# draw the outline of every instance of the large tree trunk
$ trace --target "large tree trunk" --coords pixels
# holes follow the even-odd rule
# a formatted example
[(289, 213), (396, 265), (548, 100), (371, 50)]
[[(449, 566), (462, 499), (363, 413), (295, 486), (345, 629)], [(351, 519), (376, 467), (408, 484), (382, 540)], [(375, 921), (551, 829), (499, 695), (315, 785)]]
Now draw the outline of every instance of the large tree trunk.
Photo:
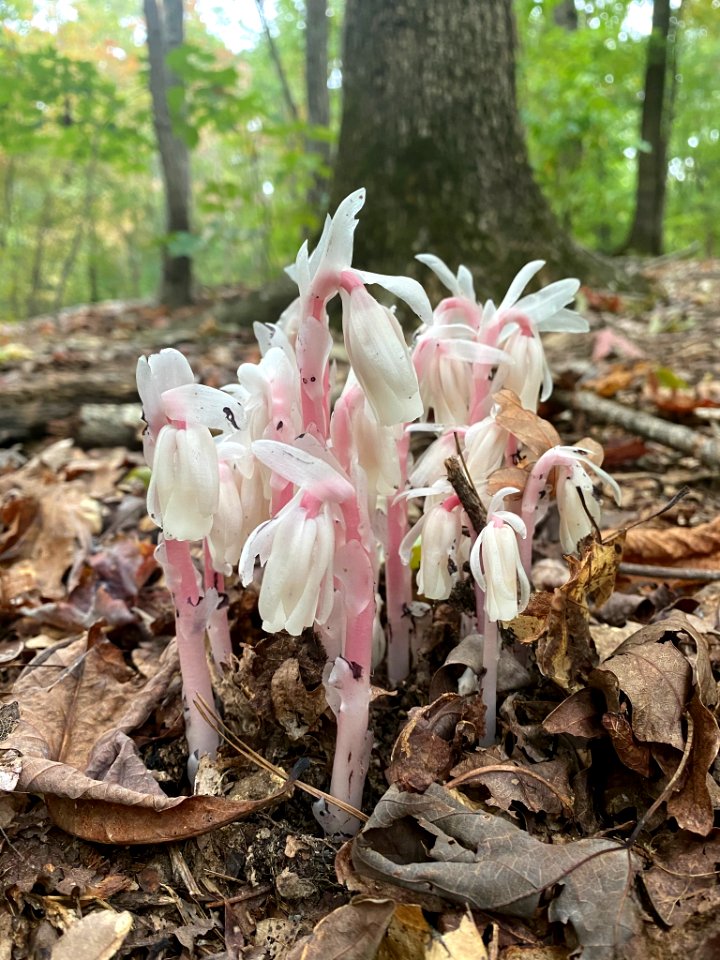
[[(187, 144), (173, 132), (168, 96), (170, 88), (182, 86), (180, 79), (167, 68), (166, 59), (168, 53), (183, 43), (183, 0), (143, 0), (147, 29), (147, 37), (150, 67), (150, 86), (153, 109), (153, 120), (159, 147), (165, 190), (167, 234), (190, 233), (190, 176), (189, 153)], [(166, 247), (163, 254), (163, 273), (160, 297), (163, 303), (173, 307), (190, 303), (192, 299), (192, 262), (189, 256), (173, 256)]]
[(388, 271), (407, 269), (408, 258), (419, 252), (434, 252), (455, 268), (460, 261), (473, 268), (481, 295), (500, 296), (505, 282), (529, 259), (546, 258), (554, 272), (578, 271), (587, 279), (591, 269), (583, 265), (583, 256), (561, 230), (534, 181), (517, 112), (515, 81), (515, 28), (511, 0), (475, 3), (463, 0), (347, 0), (343, 68), (343, 114), (333, 190), (334, 203), (359, 186), (367, 186), (368, 199), (356, 235), (357, 265)]
[[(306, 0), (305, 21), (306, 25), (305, 34), (306, 48), (305, 52), (307, 113), (308, 122), (312, 127), (328, 128), (330, 120), (330, 108), (328, 84), (328, 19), (326, 14), (327, 0)], [(319, 208), (322, 204), (327, 177), (325, 172), (321, 170), (315, 173), (308, 198), (311, 208)], [(330, 163), (330, 145), (326, 139), (316, 139), (309, 137), (307, 147), (308, 151), (316, 155), (325, 167)]]
[(647, 60), (640, 136), (644, 146), (638, 153), (636, 200), (634, 220), (626, 247), (636, 252), (658, 255), (663, 251), (663, 226), (667, 173), (667, 157), (668, 125), (666, 94), (666, 84), (669, 48), (675, 38), (670, 29), (670, 0), (655, 0), (653, 7), (652, 33), (648, 39)]

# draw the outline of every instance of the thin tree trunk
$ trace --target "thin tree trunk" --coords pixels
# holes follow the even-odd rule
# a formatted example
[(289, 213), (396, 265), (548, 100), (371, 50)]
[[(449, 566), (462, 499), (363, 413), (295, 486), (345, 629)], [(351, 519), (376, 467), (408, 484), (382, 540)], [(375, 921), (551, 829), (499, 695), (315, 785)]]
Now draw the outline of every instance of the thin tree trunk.
[(643, 142), (638, 157), (635, 215), (626, 247), (634, 252), (658, 255), (663, 252), (663, 223), (667, 175), (667, 149), (669, 124), (667, 112), (666, 87), (670, 49), (674, 41), (674, 33), (671, 29), (670, 0), (655, 0), (653, 7), (652, 33), (648, 39), (647, 58), (640, 137)]
[[(147, 26), (147, 36), (150, 67), (150, 89), (153, 107), (153, 119), (158, 142), (165, 189), (167, 234), (189, 233), (191, 229), (190, 212), (190, 164), (187, 144), (173, 132), (168, 96), (170, 89), (183, 87), (181, 80), (167, 68), (166, 55), (182, 44), (184, 37), (182, 0), (142, 0)], [(166, 247), (164, 254), (161, 300), (169, 306), (183, 305), (192, 302), (192, 262), (190, 256), (173, 256)]]
[(37, 226), (35, 247), (31, 271), (30, 288), (26, 305), (26, 317), (32, 317), (38, 312), (39, 295), (42, 282), (42, 275), (46, 236), (51, 223), (54, 210), (53, 191), (48, 189), (44, 194), (42, 208)]
[(270, 52), (281, 86), (284, 101), (289, 115), (292, 120), (297, 122), (299, 119), (299, 112), (292, 95), (286, 73), (276, 44), (271, 32), (265, 13), (263, 0), (256, 0), (256, 5), (258, 12), (268, 44)]
[(3, 186), (3, 217), (0, 223), (0, 248), (6, 248), (8, 244), (8, 236), (12, 226), (13, 214), (13, 201), (16, 169), (15, 164), (15, 159), (10, 157), (7, 163)]
[(92, 209), (93, 205), (99, 146), (99, 136), (96, 136), (92, 149), (91, 155), (86, 166), (85, 175), (85, 187), (77, 224), (61, 270), (61, 274), (57, 285), (53, 311), (58, 312), (62, 306), (67, 284), (72, 272), (85, 235), (86, 225), (91, 224), (93, 213)]
[[(305, 31), (306, 48), (305, 56), (306, 89), (308, 122), (312, 127), (328, 129), (330, 121), (330, 106), (328, 84), (328, 19), (326, 14), (327, 0), (306, 0)], [(314, 175), (308, 195), (308, 202), (311, 209), (320, 209), (327, 181), (327, 173), (323, 170), (317, 170)], [(326, 139), (315, 139), (310, 135), (307, 144), (307, 151), (316, 155), (324, 167), (328, 167), (330, 160), (330, 145)]]
[(559, 226), (533, 179), (516, 103), (515, 72), (515, 26), (511, 0), (472, 4), (464, 0), (347, 0), (343, 68), (343, 112), (331, 207), (355, 188), (367, 186), (367, 203), (355, 237), (356, 261), (361, 267), (393, 273), (407, 270), (413, 254), (428, 251), (443, 257), (454, 269), (463, 262), (475, 271), (480, 296), (500, 296), (505, 283), (527, 259), (546, 258), (553, 272), (577, 271), (584, 277), (613, 272), (599, 260), (586, 258)]

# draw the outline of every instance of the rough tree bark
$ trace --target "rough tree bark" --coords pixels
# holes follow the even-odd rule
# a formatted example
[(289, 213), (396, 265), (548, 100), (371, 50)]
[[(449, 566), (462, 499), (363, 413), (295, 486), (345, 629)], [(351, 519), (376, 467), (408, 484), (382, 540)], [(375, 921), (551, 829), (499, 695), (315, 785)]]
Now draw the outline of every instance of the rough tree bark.
[[(143, 0), (150, 67), (150, 88), (152, 100), (154, 125), (158, 142), (165, 189), (167, 234), (191, 232), (190, 206), (190, 164), (187, 144), (173, 132), (168, 96), (170, 88), (182, 86), (180, 79), (167, 68), (166, 59), (168, 53), (182, 44), (184, 37), (182, 0)], [(162, 302), (172, 307), (184, 305), (192, 302), (192, 262), (189, 256), (172, 256), (167, 248), (163, 250), (163, 272), (160, 296)]]
[(663, 223), (667, 175), (668, 109), (666, 86), (670, 48), (674, 41), (674, 33), (671, 29), (670, 0), (655, 0), (653, 7), (652, 33), (648, 39), (647, 58), (640, 135), (645, 147), (638, 152), (638, 159), (635, 214), (626, 248), (635, 252), (658, 255), (663, 251)]
[[(320, 128), (328, 128), (330, 120), (330, 106), (328, 84), (328, 21), (326, 13), (327, 0), (306, 0), (305, 23), (305, 39), (306, 43), (305, 60), (307, 114), (309, 125)], [(314, 176), (308, 198), (311, 208), (319, 208), (322, 203), (327, 177), (324, 172), (318, 171)], [(327, 141), (310, 137), (307, 144), (308, 151), (316, 155), (325, 167), (330, 160), (330, 145)]]
[(392, 272), (408, 268), (408, 257), (423, 251), (435, 252), (455, 268), (460, 261), (473, 268), (481, 295), (500, 295), (505, 282), (529, 259), (546, 258), (553, 272), (576, 272), (586, 280), (608, 271), (604, 263), (581, 252), (562, 231), (534, 181), (517, 110), (515, 80), (515, 26), (511, 0), (476, 3), (464, 0), (347, 0), (343, 66), (343, 113), (332, 195), (335, 203), (357, 186), (367, 186), (368, 198), (356, 236), (357, 264)]

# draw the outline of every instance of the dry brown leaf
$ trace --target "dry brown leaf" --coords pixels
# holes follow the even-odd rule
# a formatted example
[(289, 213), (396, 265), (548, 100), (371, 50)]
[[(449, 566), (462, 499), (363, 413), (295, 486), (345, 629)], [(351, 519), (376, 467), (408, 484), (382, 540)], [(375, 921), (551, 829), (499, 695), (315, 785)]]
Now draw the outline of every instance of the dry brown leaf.
[(321, 920), (307, 939), (294, 947), (287, 955), (286, 960), (374, 960), (380, 943), (393, 915), (395, 905), (392, 900), (380, 900), (358, 897), (350, 903), (336, 909)]
[[(527, 610), (508, 625), (515, 637), (525, 643), (537, 642), (537, 665), (543, 674), (570, 692), (580, 689), (598, 660), (589, 627), (590, 607), (604, 604), (613, 591), (618, 565), (622, 556), (622, 534), (618, 534), (605, 542), (588, 541), (579, 560), (569, 555), (570, 579), (552, 593), (533, 597)], [(547, 611), (543, 622), (542, 614)]]
[(388, 782), (397, 785), (406, 790), (423, 791), (432, 783), (447, 778), (450, 770), (459, 758), (461, 745), (480, 739), (484, 731), (484, 705), (478, 696), (465, 697), (452, 693), (447, 693), (425, 707), (415, 709), (395, 742), (386, 775)]
[(389, 925), (378, 950), (375, 960), (407, 960), (407, 958), (424, 957), (428, 946), (435, 931), (429, 925), (422, 910), (419, 906), (412, 904), (397, 903)]
[(434, 938), (425, 954), (425, 960), (487, 960), (487, 951), (481, 934), (471, 916), (463, 915), (457, 928), (446, 932)]
[(547, 450), (561, 443), (559, 435), (552, 424), (530, 411), (523, 408), (517, 395), (507, 389), (501, 389), (493, 398), (498, 408), (495, 421), (510, 432), (519, 441), (522, 451), (529, 461), (535, 461)]
[(128, 911), (117, 913), (111, 910), (100, 910), (89, 914), (76, 922), (65, 932), (52, 949), (50, 960), (110, 960), (121, 947), (133, 925), (133, 917)]
[(529, 918), (535, 914), (543, 895), (550, 896), (549, 920), (572, 924), (586, 960), (609, 960), (638, 927), (638, 913), (630, 892), (635, 866), (628, 851), (614, 842), (601, 839), (589, 839), (553, 845), (541, 842), (506, 820), (480, 811), (474, 812), (441, 787), (433, 783), (423, 795), (404, 793), (392, 786), (379, 803), (365, 828), (353, 843), (353, 862), (359, 871), (391, 881), (409, 889), (433, 892), (450, 901), (476, 909)]
[(273, 675), (271, 682), (271, 696), (275, 717), (292, 740), (300, 739), (316, 724), (327, 708), (327, 702), (322, 684), (312, 691), (307, 690), (301, 676), (299, 662), (295, 657), (284, 661)]
[(652, 866), (642, 874), (642, 881), (655, 911), (667, 926), (682, 924), (696, 914), (712, 911), (717, 914), (720, 909), (720, 886), (717, 865), (720, 860), (720, 831), (715, 830), (710, 836), (702, 839), (685, 832), (666, 832), (653, 841)]
[(67, 832), (95, 842), (130, 844), (171, 841), (200, 834), (269, 805), (284, 793), (284, 788), (261, 800), (235, 802), (215, 797), (167, 797), (136, 755), (127, 735), (148, 717), (179, 668), (174, 645), (168, 647), (151, 679), (138, 678), (125, 664), (121, 653), (95, 631), (71, 643), (60, 644), (38, 657), (23, 671), (13, 690), (19, 705), (20, 721), (3, 745), (20, 753), (22, 766), (15, 790), (44, 795), (52, 819)]
[(714, 809), (713, 796), (718, 792), (709, 772), (717, 756), (720, 745), (720, 734), (716, 720), (710, 712), (701, 702), (696, 692), (689, 706), (688, 713), (693, 722), (693, 739), (690, 759), (685, 768), (679, 786), (674, 791), (667, 803), (668, 814), (675, 817), (680, 827), (703, 836), (709, 835), (714, 826)]
[(630, 562), (669, 566), (696, 567), (703, 569), (720, 569), (720, 516), (709, 522), (694, 527), (676, 526), (661, 528), (635, 527), (627, 532), (624, 559)]
[(600, 695), (597, 691), (585, 688), (572, 694), (567, 698), (547, 716), (543, 722), (543, 726), (546, 731), (553, 734), (566, 734), (591, 739), (604, 736), (606, 732), (601, 719), (604, 708), (602, 704)]

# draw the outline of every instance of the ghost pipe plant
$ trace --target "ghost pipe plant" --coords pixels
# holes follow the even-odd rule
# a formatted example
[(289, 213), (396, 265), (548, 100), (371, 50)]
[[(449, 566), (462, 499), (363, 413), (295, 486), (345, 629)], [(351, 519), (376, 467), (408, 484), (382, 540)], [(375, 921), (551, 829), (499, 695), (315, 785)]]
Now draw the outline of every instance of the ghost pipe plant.
[[(158, 554), (176, 605), (176, 629), (183, 676), (191, 767), (202, 753), (213, 753), (218, 742), (194, 707), (199, 696), (210, 700), (211, 686), (204, 646), (206, 633), (219, 668), (230, 659), (229, 631), (220, 599), (224, 578), (237, 566), (244, 585), (255, 579), (257, 561), (262, 569), (258, 608), (267, 632), (316, 630), (329, 657), (324, 679), (328, 702), (338, 721), (330, 794), (360, 808), (371, 743), (368, 720), (374, 633), (378, 624), (377, 589), (384, 563), (389, 679), (398, 683), (409, 672), (412, 589), (409, 561), (418, 538), (422, 546), (417, 588), (426, 599), (445, 600), (469, 566), (476, 583), (478, 621), (485, 634), (484, 698), (488, 717), (486, 743), (495, 737), (498, 622), (514, 618), (524, 607), (531, 587), (520, 560), (519, 536), (527, 564), (540, 500), (554, 469), (565, 547), (573, 549), (590, 521), (579, 514), (579, 503), (597, 519), (588, 470), (598, 472), (583, 449), (555, 448), (526, 468), (521, 518), (504, 503), (513, 491), (504, 488), (492, 497), (493, 477), (524, 445), (500, 420), (499, 387), (515, 390), (532, 419), (538, 400), (552, 388), (540, 336), (544, 330), (583, 330), (588, 325), (568, 308), (578, 281), (565, 279), (526, 296), (523, 289), (543, 264), (539, 260), (522, 269), (498, 306), (477, 301), (469, 271), (461, 266), (456, 276), (435, 256), (420, 256), (451, 292), (434, 311), (417, 281), (362, 272), (352, 265), (353, 237), (365, 193), (360, 189), (345, 199), (326, 224), (314, 252), (304, 243), (289, 273), (298, 285), (298, 297), (276, 325), (254, 325), (262, 359), (238, 367), (237, 382), (218, 391), (195, 383), (189, 364), (176, 351), (166, 350), (138, 364), (138, 384), (148, 425), (143, 444), (153, 472), (148, 495), (148, 512), (162, 530)], [(485, 528), (474, 530), (456, 492), (450, 487), (443, 465), (459, 443), (471, 478), (489, 514)], [(335, 295), (341, 298), (343, 333), (351, 370), (341, 396), (331, 410), (330, 332), (326, 305)], [(375, 283), (406, 302), (423, 322), (410, 352), (394, 313), (377, 301), (366, 288)], [(358, 821), (331, 804), (318, 804), (315, 812), (327, 833), (350, 834)], [(438, 436), (414, 466), (409, 453), (409, 424), (422, 417), (412, 428), (434, 431)], [(424, 497), (423, 515), (408, 530), (408, 498)]]

